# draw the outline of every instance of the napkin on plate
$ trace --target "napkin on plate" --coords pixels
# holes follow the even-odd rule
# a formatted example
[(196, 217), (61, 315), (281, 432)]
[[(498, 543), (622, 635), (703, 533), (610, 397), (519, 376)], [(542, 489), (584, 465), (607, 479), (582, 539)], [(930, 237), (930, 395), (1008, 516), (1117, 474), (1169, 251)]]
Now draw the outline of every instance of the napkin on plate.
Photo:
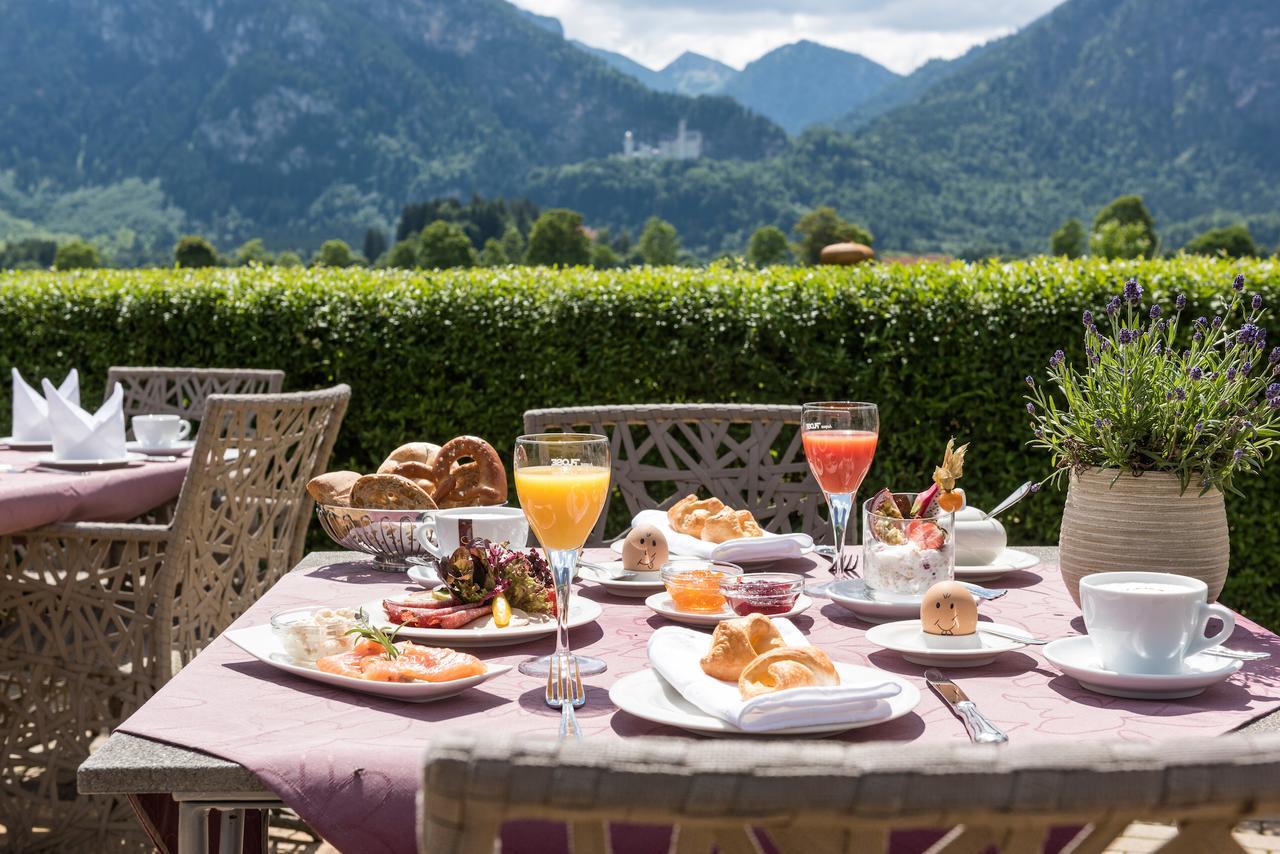
[[(891, 712), (887, 699), (901, 693), (901, 687), (891, 681), (866, 684), (795, 688), (742, 700), (736, 683), (714, 679), (702, 671), (699, 661), (710, 648), (710, 635), (684, 627), (665, 626), (653, 632), (648, 645), (648, 657), (655, 670), (687, 700), (698, 708), (747, 732), (765, 732), (788, 728), (871, 721), (887, 718)], [(805, 646), (809, 643), (789, 620), (774, 617), (773, 622), (789, 646)]]
[(633, 518), (633, 526), (652, 525), (659, 528), (665, 535), (672, 554), (733, 562), (759, 562), (800, 557), (804, 550), (813, 546), (813, 538), (806, 534), (787, 534), (783, 535), (766, 532), (762, 537), (740, 538), (716, 544), (674, 531), (665, 510), (643, 510)]
[[(12, 381), (12, 439), (21, 442), (48, 442), (51, 438), (46, 398), (25, 381), (16, 367), (11, 369)], [(63, 398), (79, 406), (79, 383), (77, 370), (73, 367), (57, 389)]]
[(117, 460), (127, 457), (123, 408), (123, 387), (117, 382), (109, 399), (92, 415), (65, 398), (45, 379), (43, 385), (48, 407), (48, 418), (51, 432), (54, 457), (59, 460)]

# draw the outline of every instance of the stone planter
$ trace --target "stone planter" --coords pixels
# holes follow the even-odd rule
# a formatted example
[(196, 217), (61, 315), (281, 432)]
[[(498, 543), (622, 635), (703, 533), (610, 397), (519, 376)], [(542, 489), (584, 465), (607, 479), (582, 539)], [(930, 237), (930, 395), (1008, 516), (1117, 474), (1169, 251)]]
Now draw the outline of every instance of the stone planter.
[(1215, 489), (1202, 497), (1194, 485), (1181, 495), (1177, 478), (1170, 474), (1149, 472), (1137, 477), (1126, 473), (1116, 479), (1116, 470), (1094, 469), (1071, 477), (1060, 533), (1061, 571), (1072, 599), (1079, 605), (1079, 580), (1091, 573), (1134, 570), (1164, 572), (1199, 578), (1208, 585), (1209, 601), (1216, 601), (1226, 579), (1229, 557), (1229, 539), (1223, 494)]

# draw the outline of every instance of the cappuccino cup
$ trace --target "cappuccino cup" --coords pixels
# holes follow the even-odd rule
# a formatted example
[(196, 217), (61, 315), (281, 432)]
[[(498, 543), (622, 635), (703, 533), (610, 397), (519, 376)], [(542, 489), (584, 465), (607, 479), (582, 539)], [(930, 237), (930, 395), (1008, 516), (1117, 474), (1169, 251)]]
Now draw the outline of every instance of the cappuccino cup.
[(493, 506), (457, 508), (433, 511), (428, 514), (432, 521), (418, 527), (416, 537), (422, 549), (437, 559), (442, 559), (450, 555), (465, 541), (483, 539), (496, 543), (507, 542), (512, 549), (522, 549), (527, 543), (529, 527), (522, 508)]
[[(1114, 672), (1128, 674), (1163, 675), (1183, 673), (1185, 658), (1226, 641), (1235, 629), (1234, 616), (1226, 607), (1207, 603), (1207, 585), (1198, 579), (1166, 573), (1146, 572), (1107, 572), (1085, 576), (1079, 584), (1085, 626), (1104, 667)], [(1224, 623), (1215, 635), (1206, 638), (1205, 633), (1210, 618), (1216, 616)]]
[(132, 424), (134, 434), (141, 446), (147, 448), (170, 448), (187, 437), (191, 428), (191, 422), (173, 414), (157, 414), (155, 415), (141, 415), (133, 417)]

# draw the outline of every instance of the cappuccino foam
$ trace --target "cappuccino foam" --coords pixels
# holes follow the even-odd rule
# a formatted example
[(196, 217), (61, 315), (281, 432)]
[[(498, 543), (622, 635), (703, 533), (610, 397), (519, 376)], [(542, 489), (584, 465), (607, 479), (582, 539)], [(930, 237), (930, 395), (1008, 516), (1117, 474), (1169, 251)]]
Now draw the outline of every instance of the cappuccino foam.
[(1171, 594), (1188, 592), (1189, 588), (1178, 585), (1141, 581), (1127, 581), (1101, 585), (1106, 590), (1124, 593), (1141, 594)]

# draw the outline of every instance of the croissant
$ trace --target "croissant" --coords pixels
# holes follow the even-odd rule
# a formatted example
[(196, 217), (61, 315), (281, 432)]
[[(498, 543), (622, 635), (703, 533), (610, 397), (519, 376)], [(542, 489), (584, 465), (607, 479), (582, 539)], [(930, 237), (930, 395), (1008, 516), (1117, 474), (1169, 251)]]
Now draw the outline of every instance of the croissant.
[(765, 694), (799, 687), (840, 685), (839, 676), (826, 653), (815, 647), (783, 647), (765, 652), (754, 659), (744, 668), (738, 679), (739, 693), (744, 700)]
[(725, 508), (706, 519), (700, 534), (700, 539), (718, 544), (732, 539), (763, 536), (763, 531), (749, 510), (737, 511)]
[(706, 520), (726, 507), (721, 500), (714, 497), (704, 500), (699, 500), (696, 495), (690, 494), (668, 509), (668, 519), (673, 530), (696, 537), (701, 535)]
[(737, 680), (745, 667), (760, 654), (785, 645), (781, 635), (770, 619), (760, 614), (752, 614), (746, 617), (719, 622), (714, 631), (710, 650), (700, 661), (703, 671), (713, 678), (729, 681)]

